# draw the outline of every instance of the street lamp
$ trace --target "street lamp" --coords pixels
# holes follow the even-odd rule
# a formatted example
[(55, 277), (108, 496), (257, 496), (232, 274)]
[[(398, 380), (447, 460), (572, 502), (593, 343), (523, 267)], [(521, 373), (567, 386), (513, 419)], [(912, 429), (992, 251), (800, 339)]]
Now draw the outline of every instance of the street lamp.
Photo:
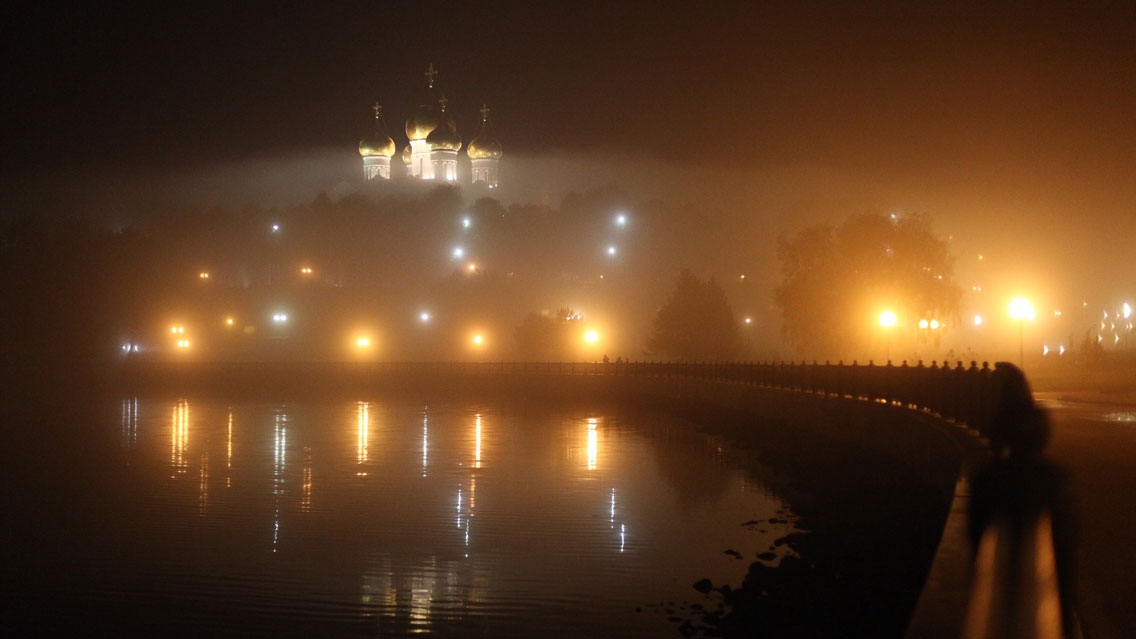
[(884, 328), (887, 336), (886, 343), (887, 344), (886, 351), (887, 356), (885, 361), (890, 362), (890, 352), (891, 330), (897, 324), (897, 317), (893, 311), (888, 310), (881, 313), (878, 319), (880, 326)]
[(1035, 317), (1035, 311), (1030, 302), (1024, 298), (1019, 297), (1011, 300), (1009, 307), (1010, 316), (1019, 322), (1019, 356), (1020, 366), (1024, 368), (1024, 323), (1027, 321), (1033, 321)]

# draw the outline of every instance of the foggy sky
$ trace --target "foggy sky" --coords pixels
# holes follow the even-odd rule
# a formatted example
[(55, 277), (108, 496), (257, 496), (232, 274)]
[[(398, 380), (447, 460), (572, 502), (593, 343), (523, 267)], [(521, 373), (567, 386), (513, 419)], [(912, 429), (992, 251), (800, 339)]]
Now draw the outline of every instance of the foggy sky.
[(738, 238), (725, 258), (690, 267), (721, 271), (771, 268), (776, 236), (864, 211), (911, 210), (932, 214), (938, 232), (950, 236), (965, 288), (975, 254), (983, 253), (1021, 286), (1060, 289), (1062, 297), (1131, 295), (1136, 286), (1130, 243), (1136, 234), (1136, 10), (1132, 3), (870, 5), (853, 8), (817, 4), (561, 3), (492, 3), (461, 7), (429, 2), (370, 2), (304, 6), (254, 3), (122, 11), (37, 4), (4, 8), (9, 29), (3, 146), (5, 215), (29, 207), (63, 178), (72, 194), (109, 201), (187, 201), (186, 206), (297, 203), (358, 180), (357, 141), (370, 127), (370, 104), (382, 101), (396, 144), (406, 144), (400, 129), (427, 62), (433, 61), (464, 138), (472, 137), (480, 103), (491, 104), (495, 130), (505, 147), (501, 178), (514, 198), (556, 204), (566, 191), (618, 184), (640, 198), (665, 197), (700, 203)]

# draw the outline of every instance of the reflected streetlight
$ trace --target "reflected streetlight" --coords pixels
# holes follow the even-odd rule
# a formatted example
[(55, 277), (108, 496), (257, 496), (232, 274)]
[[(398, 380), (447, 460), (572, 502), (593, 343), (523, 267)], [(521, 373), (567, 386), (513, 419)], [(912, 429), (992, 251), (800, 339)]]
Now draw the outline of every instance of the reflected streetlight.
[(1026, 299), (1021, 297), (1012, 299), (1009, 305), (1009, 312), (1011, 317), (1019, 322), (1019, 365), (1024, 368), (1024, 323), (1027, 321), (1033, 321), (1036, 315), (1032, 304)]

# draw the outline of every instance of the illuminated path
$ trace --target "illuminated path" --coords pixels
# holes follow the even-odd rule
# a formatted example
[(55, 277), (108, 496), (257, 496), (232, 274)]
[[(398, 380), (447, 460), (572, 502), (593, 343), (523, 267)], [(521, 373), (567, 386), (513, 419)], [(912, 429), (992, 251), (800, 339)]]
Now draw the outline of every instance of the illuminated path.
[(1108, 398), (1121, 403), (1107, 403), (1097, 394), (1037, 393), (1037, 398), (1051, 413), (1054, 427), (1053, 436), (1047, 451), (1051, 457), (1070, 470), (1079, 508), (1080, 549), (1079, 590), (1082, 624), (1085, 636), (1091, 638), (1136, 637), (1136, 548), (1136, 397)]

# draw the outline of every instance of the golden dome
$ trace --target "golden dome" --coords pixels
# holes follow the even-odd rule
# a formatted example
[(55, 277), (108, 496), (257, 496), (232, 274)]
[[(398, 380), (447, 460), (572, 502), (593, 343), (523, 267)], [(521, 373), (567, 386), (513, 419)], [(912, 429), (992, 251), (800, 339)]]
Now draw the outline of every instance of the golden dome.
[(411, 146), (408, 144), (403, 150), (401, 155), (403, 161), (406, 166), (411, 166), (412, 162), (412, 156), (413, 152)]
[(446, 102), (444, 98), (440, 101), (440, 117), (436, 128), (425, 138), (431, 150), (446, 150), (459, 151), (462, 146), (462, 139), (458, 134), (454, 120), (446, 110)]
[(374, 106), (375, 116), (375, 126), (373, 135), (362, 138), (359, 144), (359, 152), (362, 157), (376, 156), (389, 158), (393, 156), (397, 148), (393, 140), (387, 132), (386, 128), (381, 116), (381, 106), (377, 104)]
[(434, 105), (438, 102), (434, 86), (437, 71), (430, 63), (425, 73), (427, 84), (419, 105), (405, 124), (405, 131), (409, 140), (424, 140), (438, 125), (440, 119)]
[(499, 159), (502, 154), (502, 144), (489, 132), (488, 121), (488, 115), (489, 111), (488, 107), (483, 105), (481, 110), (482, 116), (482, 125), (481, 129), (478, 133), (469, 143), (467, 147), (467, 153), (470, 159)]
[(406, 135), (410, 141), (426, 139), (430, 134), (438, 125), (439, 121), (437, 116), (432, 107), (428, 105), (421, 105), (406, 122), (405, 129)]

